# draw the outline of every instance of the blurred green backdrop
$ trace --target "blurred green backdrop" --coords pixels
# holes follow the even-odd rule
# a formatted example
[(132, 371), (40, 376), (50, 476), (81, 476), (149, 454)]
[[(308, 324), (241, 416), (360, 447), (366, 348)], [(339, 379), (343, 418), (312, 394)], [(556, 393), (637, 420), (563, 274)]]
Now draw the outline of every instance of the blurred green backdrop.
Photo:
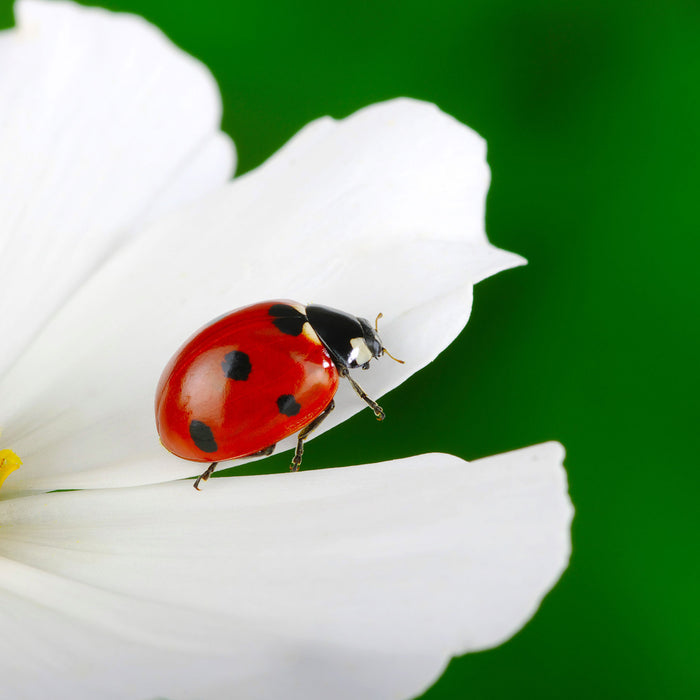
[[(439, 450), (472, 459), (555, 438), (565, 444), (572, 497), (576, 507), (571, 566), (524, 631), (498, 649), (457, 659), (424, 698), (669, 698), (700, 697), (698, 570), (698, 295), (700, 151), (700, 5), (696, 2), (496, 0), (246, 2), (214, 0), (107, 0), (96, 4), (143, 15), (213, 70), (224, 96), (224, 129), (236, 139), (240, 173), (257, 166), (307, 122), (326, 113), (340, 118), (369, 103), (404, 94), (431, 101), (487, 137), (493, 181), (488, 201), (487, 229), (493, 243), (528, 257), (531, 265), (499, 275), (477, 286), (472, 320), (463, 335), (433, 364), (382, 401), (390, 418), (379, 431), (368, 411), (314, 442), (304, 467), (382, 460)], [(287, 456), (265, 462), (265, 470), (286, 470)], [(425, 397), (439, 398), (440, 410), (426, 416)], [(10, 2), (2, 0), (2, 26), (12, 24)]]

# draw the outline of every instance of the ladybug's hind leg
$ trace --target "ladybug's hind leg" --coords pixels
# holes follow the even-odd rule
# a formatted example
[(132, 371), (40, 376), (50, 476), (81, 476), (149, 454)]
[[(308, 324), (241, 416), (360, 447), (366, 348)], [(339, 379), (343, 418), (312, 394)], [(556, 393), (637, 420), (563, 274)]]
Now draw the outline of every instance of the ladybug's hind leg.
[(385, 417), (384, 411), (375, 401), (371, 399), (355, 380), (351, 377), (348, 368), (340, 368), (339, 373), (348, 380), (356, 392), (368, 405), (373, 411), (378, 421), (382, 421)]
[[(214, 461), (195, 481), (193, 485), (196, 490), (200, 491), (199, 485), (201, 481), (207, 481), (219, 463)], [(272, 454), (277, 444), (275, 443), (257, 452), (256, 452), (246, 456), (250, 457), (268, 456)]]
[(299, 432), (295, 453), (290, 466), (290, 471), (298, 471), (301, 465), (304, 448), (304, 441), (313, 430), (317, 428), (336, 406), (332, 399), (328, 405), (321, 414), (320, 414), (304, 428)]
[(200, 481), (207, 481), (210, 476), (214, 471), (219, 462), (213, 462), (196, 480), (193, 485), (196, 490), (200, 491), (199, 485)]

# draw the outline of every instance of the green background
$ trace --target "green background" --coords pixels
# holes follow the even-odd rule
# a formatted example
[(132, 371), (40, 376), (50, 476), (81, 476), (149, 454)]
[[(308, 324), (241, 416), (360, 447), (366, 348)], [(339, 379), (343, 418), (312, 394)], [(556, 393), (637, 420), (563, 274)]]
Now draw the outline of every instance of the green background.
[[(698, 595), (698, 254), (700, 123), (700, 5), (696, 2), (570, 2), (505, 0), (404, 2), (261, 2), (112, 0), (98, 4), (143, 15), (213, 70), (224, 96), (224, 128), (236, 140), (242, 173), (261, 163), (307, 122), (326, 113), (340, 118), (370, 103), (404, 94), (431, 101), (487, 137), (493, 180), (488, 200), (487, 229), (493, 243), (526, 256), (530, 266), (506, 272), (477, 286), (473, 316), (463, 335), (434, 363), (383, 400), (389, 419), (379, 428), (367, 411), (315, 441), (304, 467), (382, 460), (439, 450), (472, 459), (551, 439), (564, 442), (575, 516), (571, 565), (529, 625), (501, 648), (456, 659), (424, 698), (700, 698)], [(286, 455), (265, 462), (266, 470), (286, 470)], [(11, 9), (3, 4), (1, 23), (11, 25)], [(427, 399), (437, 410), (423, 410)]]

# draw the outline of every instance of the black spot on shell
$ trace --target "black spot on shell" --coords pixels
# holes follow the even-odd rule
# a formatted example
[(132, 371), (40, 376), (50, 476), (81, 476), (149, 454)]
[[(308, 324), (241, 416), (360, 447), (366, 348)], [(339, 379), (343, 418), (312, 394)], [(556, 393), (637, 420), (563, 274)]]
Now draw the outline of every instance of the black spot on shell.
[(201, 421), (192, 420), (189, 427), (190, 435), (197, 448), (204, 452), (209, 453), (216, 452), (218, 447), (210, 427)]
[(226, 354), (223, 362), (221, 363), (222, 369), (227, 378), (239, 381), (243, 381), (247, 380), (250, 374), (252, 367), (249, 356), (241, 351), (235, 350)]
[(295, 399), (293, 395), (289, 394), (278, 396), (277, 403), (279, 412), (287, 416), (294, 416), (298, 414), (301, 408), (301, 406)]
[(293, 307), (285, 304), (275, 304), (270, 307), (268, 314), (273, 317), (273, 324), (282, 332), (288, 335), (296, 336), (301, 335), (303, 326), (307, 319), (305, 315)]

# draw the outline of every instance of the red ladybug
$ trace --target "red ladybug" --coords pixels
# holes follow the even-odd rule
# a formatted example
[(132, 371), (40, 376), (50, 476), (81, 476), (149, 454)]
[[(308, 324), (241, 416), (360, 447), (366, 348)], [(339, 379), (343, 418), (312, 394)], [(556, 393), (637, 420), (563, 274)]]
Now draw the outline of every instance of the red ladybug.
[(172, 453), (187, 460), (212, 463), (195, 482), (195, 488), (211, 475), (219, 461), (272, 454), (277, 442), (300, 430), (290, 469), (297, 472), (302, 460), (303, 442), (334, 408), (334, 398), (341, 375), (347, 379), (361, 398), (370, 406), (380, 421), (385, 413), (350, 376), (349, 370), (358, 367), (368, 369), (370, 360), (386, 353), (376, 329), (365, 319), (321, 305), (304, 305), (291, 301), (268, 301), (236, 310), (213, 321), (201, 329), (184, 344), (166, 366), (157, 388), (155, 406), (157, 428), (163, 445)]

